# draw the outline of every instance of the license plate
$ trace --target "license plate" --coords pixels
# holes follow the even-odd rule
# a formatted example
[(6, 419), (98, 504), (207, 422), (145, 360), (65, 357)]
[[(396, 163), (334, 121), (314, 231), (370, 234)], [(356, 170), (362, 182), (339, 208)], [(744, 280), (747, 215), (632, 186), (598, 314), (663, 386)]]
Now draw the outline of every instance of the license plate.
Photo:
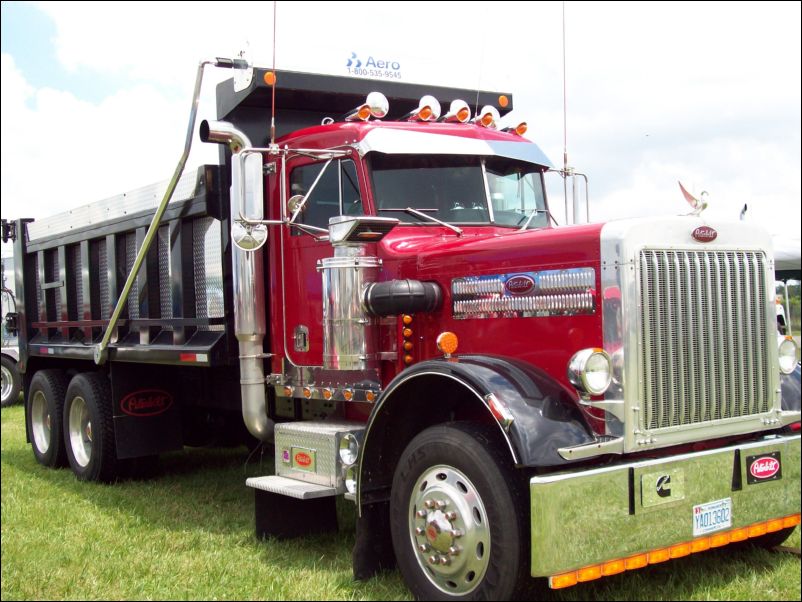
[(732, 503), (731, 498), (722, 499), (694, 506), (693, 509), (693, 536), (696, 537), (709, 533), (729, 528), (732, 526)]

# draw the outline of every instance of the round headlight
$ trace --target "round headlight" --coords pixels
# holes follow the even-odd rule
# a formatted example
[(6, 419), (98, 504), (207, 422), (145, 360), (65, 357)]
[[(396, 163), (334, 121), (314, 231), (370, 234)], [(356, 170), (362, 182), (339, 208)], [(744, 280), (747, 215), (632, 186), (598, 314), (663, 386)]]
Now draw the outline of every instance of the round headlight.
[(356, 437), (352, 434), (348, 433), (340, 439), (339, 452), (340, 458), (344, 465), (352, 465), (357, 461), (359, 449), (359, 443)]
[(356, 467), (352, 466), (346, 470), (345, 477), (345, 486), (348, 493), (353, 494), (356, 492), (357, 484), (357, 480)]
[(783, 337), (779, 345), (779, 365), (780, 371), (784, 374), (790, 374), (794, 371), (797, 361), (797, 346), (794, 340), (790, 337)]
[(577, 352), (571, 359), (568, 365), (567, 374), (570, 382), (582, 393), (593, 395), (601, 395), (606, 391), (611, 382), (611, 360), (607, 353), (599, 348), (588, 348)]

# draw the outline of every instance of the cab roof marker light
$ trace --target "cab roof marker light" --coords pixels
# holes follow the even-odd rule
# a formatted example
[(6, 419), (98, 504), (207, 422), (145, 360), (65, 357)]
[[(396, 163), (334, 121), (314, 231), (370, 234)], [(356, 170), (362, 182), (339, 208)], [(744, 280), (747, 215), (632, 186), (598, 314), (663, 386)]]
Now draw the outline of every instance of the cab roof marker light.
[(473, 120), (475, 123), (484, 127), (495, 129), (500, 118), (498, 110), (494, 107), (489, 105), (485, 105)]
[(367, 95), (365, 103), (356, 107), (347, 113), (344, 118), (345, 121), (355, 121), (359, 120), (366, 121), (372, 117), (378, 119), (385, 117), (389, 110), (389, 103), (386, 97), (382, 93), (374, 91)]
[(439, 101), (434, 97), (430, 95), (424, 95), (419, 101), (418, 107), (409, 113), (403, 116), (399, 121), (437, 121), (441, 113), (441, 107)]
[(523, 136), (527, 131), (528, 127), (526, 122), (520, 122), (517, 126), (513, 127), (505, 127), (500, 131), (507, 133), (514, 133), (519, 136)]
[(469, 121), (471, 117), (471, 111), (469, 105), (464, 100), (456, 99), (451, 102), (448, 112), (438, 120), (440, 121), (452, 123), (456, 122), (461, 123), (465, 123)]

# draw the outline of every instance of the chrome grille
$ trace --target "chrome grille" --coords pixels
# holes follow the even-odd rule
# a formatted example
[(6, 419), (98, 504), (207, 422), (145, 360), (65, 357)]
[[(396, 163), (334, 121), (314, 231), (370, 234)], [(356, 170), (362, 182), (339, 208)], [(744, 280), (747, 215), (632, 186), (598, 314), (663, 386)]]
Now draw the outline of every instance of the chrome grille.
[(640, 252), (641, 356), (643, 372), (640, 419), (641, 428), (650, 430), (758, 414), (767, 412), (772, 402), (769, 377), (768, 337), (766, 315), (768, 308), (765, 255), (761, 252), (644, 250)]

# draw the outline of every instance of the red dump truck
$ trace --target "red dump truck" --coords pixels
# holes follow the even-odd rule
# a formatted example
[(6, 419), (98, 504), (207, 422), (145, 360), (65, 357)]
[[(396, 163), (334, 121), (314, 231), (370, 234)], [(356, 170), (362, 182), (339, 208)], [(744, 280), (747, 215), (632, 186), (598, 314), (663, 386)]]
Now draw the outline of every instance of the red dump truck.
[(144, 188), (47, 219), (6, 222), (3, 235), (15, 241), (20, 369), (24, 377), (27, 432), (37, 462), (50, 467), (68, 465), (82, 481), (115, 481), (132, 465), (185, 446), (249, 439), (275, 448), (275, 471), (245, 482), (255, 492), (255, 528), (259, 536), (292, 537), (336, 528), (335, 499), (344, 495), (358, 510), (353, 573), (361, 579), (396, 563), (413, 594), (422, 599), (505, 599), (531, 576), (561, 588), (746, 539), (769, 547), (785, 540), (800, 521), (800, 394), (781, 394), (796, 365), (794, 342), (776, 338), (771, 239), (747, 223), (718, 223), (699, 215), (558, 225), (550, 211), (543, 180), (551, 162), (519, 127), (499, 127), (513, 106), (511, 94), (249, 68), (240, 61), (217, 60), (212, 65), (246, 70), (251, 77), (225, 81), (217, 89), (217, 120), (200, 123), (201, 140), (220, 145), (220, 162), (181, 175), (193, 134), (204, 63), (200, 64), (185, 152), (169, 184)]

